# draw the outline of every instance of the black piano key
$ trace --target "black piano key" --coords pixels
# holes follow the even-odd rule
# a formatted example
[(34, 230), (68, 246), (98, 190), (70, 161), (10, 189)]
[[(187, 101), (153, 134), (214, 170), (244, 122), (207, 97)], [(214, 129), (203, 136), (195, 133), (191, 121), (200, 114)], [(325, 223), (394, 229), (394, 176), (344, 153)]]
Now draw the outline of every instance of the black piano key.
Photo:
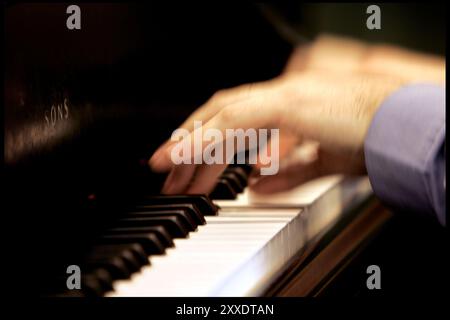
[(126, 279), (131, 276), (131, 272), (128, 267), (126, 262), (120, 257), (115, 256), (113, 257), (101, 257), (97, 258), (93, 257), (87, 260), (82, 264), (81, 268), (86, 270), (89, 272), (93, 271), (99, 268), (103, 268), (106, 269), (114, 280), (119, 279)]
[(128, 243), (126, 244), (95, 244), (92, 248), (86, 257), (115, 256), (119, 256), (127, 260), (130, 260), (132, 264), (130, 267), (137, 266), (137, 270), (139, 270), (141, 266), (146, 265), (149, 263), (147, 254), (143, 246), (138, 243)]
[(49, 296), (53, 297), (58, 296), (100, 296), (104, 293), (112, 289), (113, 278), (109, 272), (105, 269), (100, 267), (95, 269), (89, 268), (85, 268), (79, 261), (77, 265), (82, 265), (81, 270), (81, 288), (69, 290), (67, 287), (67, 280), (69, 275), (62, 270), (65, 268), (61, 268), (60, 272), (56, 272), (46, 277), (45, 284), (45, 288), (42, 288), (41, 293), (45, 296)]
[[(81, 277), (81, 289), (74, 289), (70, 290), (66, 288), (62, 291), (52, 296), (73, 297), (98, 297), (102, 296), (106, 292), (112, 290), (112, 280), (113, 279), (109, 278), (109, 283), (105, 286), (105, 280), (103, 280), (96, 275), (95, 272), (89, 272)], [(65, 279), (61, 279), (61, 281), (65, 281)]]
[(97, 243), (102, 244), (120, 244), (139, 243), (144, 249), (147, 255), (157, 254), (161, 254), (165, 252), (165, 246), (161, 243), (156, 235), (152, 233), (135, 233), (137, 234), (125, 235), (127, 234), (104, 235), (100, 237), (97, 241)]
[(81, 287), (83, 289), (77, 289), (69, 290), (67, 287), (67, 281), (68, 275), (61, 273), (62, 274), (47, 276), (45, 280), (45, 287), (41, 288), (41, 294), (45, 297), (61, 296), (65, 296), (67, 292), (72, 292), (81, 294), (83, 297), (87, 294), (81, 290), (86, 288), (82, 283)]
[(167, 231), (163, 226), (150, 226), (146, 227), (124, 227), (112, 228), (104, 231), (103, 235), (118, 234), (125, 234), (129, 235), (137, 233), (151, 233), (155, 234), (162, 243), (167, 247), (173, 247), (174, 244), (170, 235)]
[(244, 188), (235, 174), (231, 172), (225, 172), (221, 175), (220, 179), (224, 179), (227, 180), (231, 187), (237, 194), (243, 192)]
[(171, 215), (173, 216), (157, 217), (148, 217), (142, 218), (136, 217), (119, 219), (113, 227), (135, 227), (158, 226), (162, 226), (168, 231), (172, 238), (184, 238), (188, 236), (189, 231), (184, 226), (184, 225), (177, 216)]
[[(106, 269), (102, 268), (98, 268), (89, 272), (84, 276), (82, 276), (82, 289), (87, 285), (88, 289), (95, 295), (99, 294), (100, 295), (104, 293), (113, 289), (113, 280), (110, 273)], [(88, 281), (92, 283), (92, 285), (88, 285)], [(94, 278), (96, 280), (91, 280), (90, 278)], [(93, 285), (96, 285), (95, 289)]]
[(164, 211), (166, 210), (152, 211), (132, 211), (128, 212), (124, 217), (126, 218), (133, 217), (143, 217), (141, 218), (150, 217), (163, 217), (172, 215), (177, 216), (184, 225), (187, 230), (191, 231), (195, 231), (198, 225), (194, 219), (183, 209), (177, 210), (170, 210)]
[(107, 290), (106, 289), (105, 291), (103, 286), (102, 281), (95, 276), (91, 273), (81, 278), (83, 279), (81, 285), (86, 296), (100, 296), (104, 294)]
[(225, 179), (219, 178), (219, 179), (216, 186), (212, 192), (211, 192), (210, 196), (212, 199), (225, 200), (232, 200), (236, 199), (237, 195), (236, 193), (231, 186), (229, 182)]
[(196, 205), (192, 203), (181, 203), (179, 204), (169, 204), (147, 205), (137, 205), (134, 209), (145, 211), (152, 211), (165, 210), (163, 211), (172, 210), (184, 210), (188, 214), (196, 221), (197, 225), (205, 225), (206, 221), (203, 215)]
[(148, 196), (139, 203), (145, 205), (174, 204), (181, 204), (190, 203), (195, 205), (200, 211), (204, 216), (210, 216), (217, 215), (218, 211), (218, 206), (214, 205), (208, 196), (204, 195), (161, 195), (157, 196)]
[(130, 249), (133, 254), (141, 265), (142, 266), (151, 264), (146, 253), (145, 248), (140, 244), (138, 243), (137, 243), (130, 244), (131, 248)]
[(229, 166), (235, 168), (240, 168), (245, 171), (248, 177), (251, 174), (253, 170), (253, 166), (249, 164), (233, 164)]
[(105, 291), (103, 288), (102, 282), (96, 277), (94, 276), (91, 273), (87, 275), (83, 277), (82, 276), (81, 286), (83, 289), (84, 294), (87, 296), (101, 296)]
[(238, 178), (242, 186), (245, 188), (248, 184), (249, 175), (247, 174), (243, 168), (239, 167), (234, 167), (230, 166), (225, 169), (224, 173), (231, 173), (235, 174), (236, 178)]
[(51, 295), (51, 297), (59, 298), (60, 297), (67, 298), (65, 297), (74, 298), (80, 298), (89, 297), (81, 290), (69, 290), (62, 292)]
[(130, 251), (123, 251), (115, 255), (113, 255), (109, 253), (99, 253), (90, 257), (85, 261), (88, 261), (102, 259), (106, 259), (114, 257), (122, 259), (125, 265), (130, 273), (138, 271), (140, 269), (141, 265), (138, 261)]

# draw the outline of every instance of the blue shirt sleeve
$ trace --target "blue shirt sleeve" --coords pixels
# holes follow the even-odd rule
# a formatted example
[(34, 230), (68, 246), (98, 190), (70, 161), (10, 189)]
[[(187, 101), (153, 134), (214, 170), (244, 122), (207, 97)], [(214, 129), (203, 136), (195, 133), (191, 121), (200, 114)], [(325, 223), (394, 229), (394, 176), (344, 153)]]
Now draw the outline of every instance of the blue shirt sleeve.
[(395, 92), (384, 101), (376, 113), (366, 136), (364, 150), (366, 166), (371, 184), (375, 194), (386, 204), (395, 208), (410, 210), (435, 215), (442, 225), (446, 225), (445, 180), (445, 87), (429, 84), (416, 84), (406, 86)]

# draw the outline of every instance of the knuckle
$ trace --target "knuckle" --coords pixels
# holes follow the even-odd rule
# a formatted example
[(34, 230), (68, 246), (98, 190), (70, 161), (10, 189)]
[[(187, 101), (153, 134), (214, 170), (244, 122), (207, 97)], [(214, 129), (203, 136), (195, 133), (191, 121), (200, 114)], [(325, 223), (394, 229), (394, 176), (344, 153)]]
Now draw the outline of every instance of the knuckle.
[(218, 115), (219, 121), (223, 123), (229, 123), (233, 121), (236, 117), (237, 116), (237, 112), (236, 108), (229, 106), (225, 106), (227, 107), (222, 108)]
[(381, 66), (385, 65), (385, 58), (391, 56), (394, 52), (394, 48), (388, 45), (384, 44), (376, 44), (371, 47), (363, 58), (362, 60), (363, 68), (369, 69), (367, 71), (375, 70)]
[(210, 102), (214, 102), (214, 103), (221, 100), (225, 95), (226, 90), (222, 89), (217, 91), (211, 96), (210, 101)]

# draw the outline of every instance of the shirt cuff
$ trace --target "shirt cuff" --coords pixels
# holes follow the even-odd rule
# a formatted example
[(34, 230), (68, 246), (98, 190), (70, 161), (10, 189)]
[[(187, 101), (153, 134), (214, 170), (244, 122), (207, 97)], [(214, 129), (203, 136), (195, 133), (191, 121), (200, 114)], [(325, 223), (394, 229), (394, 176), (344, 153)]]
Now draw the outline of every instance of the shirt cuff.
[(436, 214), (441, 224), (445, 225), (445, 87), (429, 84), (415, 84), (403, 87), (387, 98), (378, 109), (371, 124), (366, 137), (364, 149), (366, 166), (372, 187), (376, 195), (385, 203), (396, 208)]

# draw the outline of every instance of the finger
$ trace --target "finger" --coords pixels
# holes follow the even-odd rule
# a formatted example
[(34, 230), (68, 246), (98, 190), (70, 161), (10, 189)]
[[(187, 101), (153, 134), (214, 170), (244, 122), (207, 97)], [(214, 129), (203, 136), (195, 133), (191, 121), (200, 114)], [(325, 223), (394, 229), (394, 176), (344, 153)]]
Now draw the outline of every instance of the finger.
[[(169, 149), (166, 153), (167, 158), (171, 158), (182, 150), (184, 156), (186, 150), (190, 150), (190, 160), (195, 164), (197, 159), (203, 159), (203, 153), (210, 144), (203, 143), (203, 133), (211, 129), (215, 129), (222, 133), (215, 145), (220, 146), (225, 150), (226, 139), (234, 139), (235, 137), (226, 136), (226, 129), (232, 129), (241, 128), (245, 130), (249, 128), (257, 128), (263, 126), (269, 122), (269, 119), (273, 119), (272, 114), (262, 105), (269, 100), (261, 98), (253, 98), (246, 101), (245, 106), (241, 103), (237, 103), (228, 106), (222, 110), (201, 127), (194, 130), (189, 136), (185, 137), (178, 143)], [(204, 169), (209, 166), (202, 166), (197, 178), (188, 191), (190, 193), (204, 193), (210, 191), (217, 178), (220, 173), (238, 150), (234, 149), (231, 154), (224, 153), (225, 158), (221, 159), (223, 167), (212, 166), (208, 169)], [(172, 193), (181, 192), (186, 186), (186, 177), (192, 178), (192, 174), (184, 174), (180, 172), (184, 169), (181, 169), (176, 166), (172, 171), (171, 176), (164, 189), (164, 193)], [(257, 108), (259, 117), (253, 117)], [(196, 146), (197, 142), (201, 144), (199, 150)], [(266, 110), (266, 116), (263, 111)]]
[(153, 154), (149, 160), (148, 163), (152, 170), (156, 172), (166, 172), (170, 170), (174, 167), (174, 165), (170, 160), (170, 159), (165, 151), (168, 148), (172, 145), (177, 143), (177, 141), (174, 141), (168, 140), (159, 147)]
[[(300, 144), (301, 139), (294, 135), (280, 130), (279, 137), (278, 141), (273, 142), (273, 139), (269, 139), (267, 143), (266, 152), (268, 157), (271, 157), (273, 148), (278, 148), (279, 151), (278, 154), (280, 161), (285, 158), (289, 156), (290, 153), (294, 150), (296, 146)], [(254, 167), (259, 169), (265, 166), (261, 161), (260, 155), (258, 154), (257, 162)], [(278, 147), (276, 144), (274, 147), (273, 143), (278, 143)]]
[(205, 165), (199, 166), (193, 180), (189, 186), (186, 192), (188, 194), (209, 194), (214, 188), (220, 175), (225, 169), (227, 166), (227, 164), (219, 164), (217, 165)]
[[(265, 128), (270, 127), (272, 123), (276, 123), (279, 115), (275, 108), (269, 108), (268, 105), (276, 105), (271, 102), (276, 99), (270, 96), (262, 95), (248, 99), (244, 102), (239, 102), (229, 105), (224, 108), (207, 122), (200, 127), (191, 132), (191, 134), (185, 137), (179, 142), (168, 149), (166, 153), (170, 158), (172, 153), (180, 149), (185, 150), (191, 149), (191, 160), (197, 157), (201, 158), (204, 151), (210, 145), (207, 143), (203, 143), (202, 134), (210, 130), (220, 133), (215, 143), (225, 145), (227, 140), (236, 139), (235, 135), (230, 135), (230, 130), (243, 129), (244, 131), (251, 129)], [(200, 143), (202, 148), (195, 148), (196, 143)], [(244, 150), (234, 150), (235, 153)], [(226, 154), (227, 157), (233, 156)], [(258, 114), (257, 118), (254, 114)]]
[(166, 180), (161, 191), (164, 194), (175, 194), (184, 193), (193, 177), (196, 169), (196, 165), (186, 164), (188, 165), (177, 165), (173, 167)]
[[(191, 132), (194, 128), (194, 121), (199, 121), (206, 122), (214, 116), (224, 107), (230, 104), (242, 101), (259, 94), (264, 90), (269, 87), (273, 80), (266, 82), (247, 84), (233, 88), (219, 91), (210, 98), (205, 104), (200, 107), (186, 120), (183, 123), (179, 128), (186, 129)], [(150, 158), (149, 164), (155, 171), (164, 171), (170, 168), (165, 161), (164, 152), (174, 144), (174, 141), (168, 140), (159, 147)]]
[[(191, 132), (194, 128), (194, 121), (201, 121), (203, 122), (208, 120), (223, 106), (236, 100), (243, 99), (247, 93), (249, 95), (251, 90), (244, 90), (243, 86), (231, 89), (217, 92), (211, 99), (191, 114), (182, 124), (179, 128), (186, 129)], [(171, 167), (166, 160), (165, 152), (169, 147), (177, 142), (170, 139), (166, 141), (154, 152), (149, 161), (149, 165), (156, 171), (165, 171), (171, 168)]]
[(241, 85), (233, 88), (221, 90), (217, 91), (206, 103), (201, 106), (196, 110), (184, 121), (180, 127), (191, 131), (194, 129), (194, 121), (199, 121), (206, 122), (211, 118), (224, 107), (227, 105), (241, 101), (253, 96), (257, 94), (266, 85), (262, 82), (260, 83), (254, 83)]
[[(262, 85), (260, 84), (246, 84), (234, 88), (221, 90), (216, 92), (206, 103), (201, 106), (190, 115), (179, 127), (191, 131), (194, 129), (194, 121), (199, 121), (206, 122), (222, 108), (226, 105), (245, 99), (255, 93)], [(160, 149), (166, 146), (171, 143), (171, 140), (168, 140), (159, 147), (154, 154), (156, 155)]]

